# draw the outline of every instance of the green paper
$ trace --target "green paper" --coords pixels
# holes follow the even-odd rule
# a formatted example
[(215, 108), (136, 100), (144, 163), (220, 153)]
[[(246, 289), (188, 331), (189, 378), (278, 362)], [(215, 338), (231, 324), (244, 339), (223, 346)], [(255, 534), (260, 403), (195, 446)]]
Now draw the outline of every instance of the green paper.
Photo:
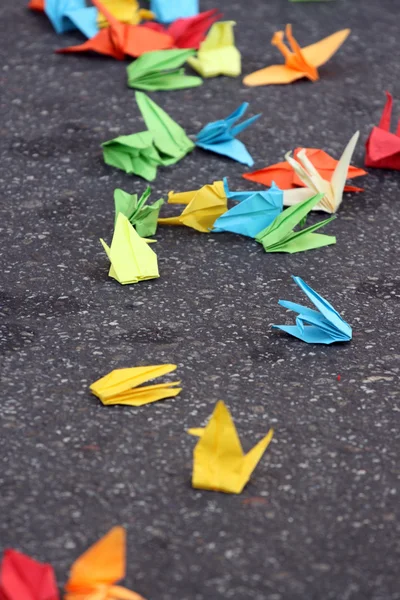
[(292, 206), (280, 213), (270, 226), (261, 231), (255, 238), (258, 242), (262, 244), (266, 252), (283, 252), (294, 253), (314, 249), (336, 243), (336, 237), (322, 234), (315, 234), (314, 232), (330, 222), (337, 217), (333, 216), (308, 228), (295, 231), (292, 229), (302, 222), (315, 205), (323, 198), (324, 194), (321, 193)]
[(183, 128), (178, 125), (172, 118), (143, 92), (135, 92), (136, 100), (146, 125), (152, 135), (154, 144), (160, 156), (161, 165), (166, 166), (174, 164), (183, 158), (188, 152), (193, 150), (194, 144), (187, 136)]
[(184, 68), (179, 68), (185, 63), (187, 59), (195, 54), (195, 50), (189, 49), (171, 49), (144, 53), (127, 67), (128, 81), (128, 87), (150, 91), (165, 90), (175, 90), (196, 87), (202, 85), (203, 81), (200, 77), (185, 75)]
[(148, 181), (153, 181), (157, 173), (157, 166), (163, 163), (153, 144), (153, 139), (151, 133), (147, 131), (119, 137), (102, 144), (104, 160), (106, 164), (113, 166), (122, 170), (129, 174), (136, 174)]
[(114, 193), (115, 211), (115, 224), (116, 224), (119, 212), (128, 218), (129, 222), (134, 226), (138, 234), (142, 237), (148, 237), (154, 235), (157, 229), (157, 222), (161, 206), (163, 205), (164, 199), (159, 199), (151, 205), (145, 205), (151, 193), (151, 189), (149, 186), (139, 199), (137, 194), (130, 194), (120, 189), (115, 189)]

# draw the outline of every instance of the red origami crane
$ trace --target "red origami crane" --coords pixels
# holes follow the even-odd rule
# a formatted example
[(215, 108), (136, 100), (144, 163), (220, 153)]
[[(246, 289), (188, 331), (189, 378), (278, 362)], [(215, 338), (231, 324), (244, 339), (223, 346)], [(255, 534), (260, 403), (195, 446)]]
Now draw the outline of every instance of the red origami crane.
[(392, 106), (393, 100), (392, 95), (386, 91), (387, 100), (382, 114), (380, 122), (378, 127), (373, 127), (366, 143), (366, 147), (365, 166), (385, 169), (400, 170), (400, 120), (399, 120), (396, 133), (390, 133), (391, 124)]
[(0, 571), (0, 600), (60, 600), (53, 568), (50, 564), (44, 564), (34, 560), (28, 556), (12, 549), (7, 549), (4, 553)]
[(45, 0), (30, 0), (29, 4), (28, 2), (28, 7), (29, 9), (41, 12), (44, 12), (45, 6)]
[(125, 56), (136, 57), (140, 56), (146, 52), (172, 48), (174, 44), (171, 36), (162, 32), (151, 30), (142, 25), (134, 25), (121, 23), (97, 0), (92, 0), (93, 3), (106, 18), (110, 26), (102, 29), (92, 38), (80, 45), (64, 48), (56, 51), (60, 53), (79, 52), (94, 51), (98, 53), (111, 56), (118, 60), (123, 60)]
[[(283, 161), (257, 171), (243, 174), (243, 178), (255, 182), (263, 184), (270, 187), (273, 181), (280, 189), (290, 189), (298, 187), (304, 187), (305, 185), (300, 179), (287, 161)], [(322, 150), (315, 148), (306, 148), (307, 156), (323, 178), (330, 181), (338, 161)], [(362, 176), (368, 173), (364, 170), (350, 165), (348, 171), (348, 179)], [(362, 192), (362, 188), (346, 185), (344, 191), (348, 192)], [(297, 158), (298, 152), (303, 148), (295, 148), (293, 157)]]
[(191, 48), (198, 49), (201, 43), (205, 38), (208, 31), (212, 24), (223, 16), (219, 14), (217, 9), (212, 9), (191, 17), (177, 19), (167, 27), (153, 21), (146, 22), (143, 26), (154, 31), (161, 32), (170, 35), (173, 39), (174, 47), (179, 48)]

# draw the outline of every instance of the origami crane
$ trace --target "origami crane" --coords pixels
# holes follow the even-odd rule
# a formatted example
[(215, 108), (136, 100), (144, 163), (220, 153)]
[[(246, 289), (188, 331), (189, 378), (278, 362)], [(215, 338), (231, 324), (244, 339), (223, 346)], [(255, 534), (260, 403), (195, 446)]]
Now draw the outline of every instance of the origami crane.
[(115, 189), (114, 193), (115, 211), (115, 224), (116, 224), (119, 212), (123, 214), (135, 228), (139, 236), (143, 238), (151, 236), (155, 234), (157, 229), (157, 221), (160, 209), (164, 203), (164, 199), (160, 199), (151, 205), (145, 205), (151, 193), (151, 189), (149, 186), (139, 199), (137, 194), (131, 195), (121, 189)]
[(235, 21), (226, 21), (224, 22), (214, 23), (209, 32), (206, 39), (200, 45), (197, 57), (189, 57), (188, 62), (193, 69), (200, 73), (202, 77), (207, 78), (223, 75), (237, 77), (241, 72), (241, 55), (235, 44), (233, 29)]
[(111, 248), (101, 238), (100, 240), (105, 251), (111, 263), (109, 275), (123, 285), (135, 283), (145, 280), (157, 278), (159, 277), (157, 256), (149, 246), (147, 241), (140, 237), (128, 220), (121, 212), (117, 217)]
[[(299, 178), (293, 168), (286, 160), (250, 173), (245, 173), (241, 176), (245, 179), (271, 187), (273, 181), (282, 189), (291, 189), (305, 186), (304, 182)], [(324, 180), (330, 180), (338, 163), (339, 162), (322, 150), (315, 148), (304, 148), (307, 157)], [(347, 175), (347, 179), (351, 179), (368, 174), (365, 170), (349, 165)], [(345, 185), (344, 192), (362, 192), (364, 189), (355, 186)], [(296, 148), (294, 151), (294, 158), (297, 159), (299, 153), (303, 148)]]
[(102, 29), (91, 39), (80, 45), (64, 48), (56, 51), (60, 53), (68, 53), (92, 51), (102, 54), (110, 56), (118, 60), (124, 60), (126, 56), (137, 57), (146, 52), (171, 48), (173, 45), (173, 40), (169, 35), (156, 31), (152, 30), (140, 25), (132, 25), (124, 23), (120, 23), (113, 15), (113, 14), (102, 5), (99, 0), (92, 0), (93, 3), (108, 21), (109, 27)]
[(114, 405), (118, 404), (134, 406), (138, 407), (164, 399), (177, 396), (182, 390), (182, 388), (173, 387), (180, 384), (180, 381), (163, 383), (143, 387), (138, 387), (143, 383), (170, 373), (178, 367), (173, 364), (161, 365), (120, 369), (114, 370), (107, 375), (92, 384), (90, 388), (93, 394), (99, 398), (104, 405)]
[(345, 184), (350, 162), (360, 133), (356, 132), (352, 137), (345, 148), (340, 159), (337, 164), (332, 176), (329, 181), (324, 179), (312, 163), (308, 158), (305, 149), (301, 150), (297, 155), (297, 161), (290, 156), (290, 152), (286, 154), (285, 158), (306, 187), (288, 190), (284, 191), (284, 205), (290, 206), (316, 193), (323, 193), (323, 197), (320, 203), (315, 206), (313, 210), (319, 210), (330, 213), (336, 213), (342, 202)]
[(341, 342), (350, 341), (352, 337), (352, 330), (349, 324), (343, 320), (339, 314), (328, 301), (318, 294), (299, 277), (293, 277), (295, 282), (308, 297), (318, 310), (314, 310), (292, 302), (279, 300), (279, 304), (284, 307), (299, 313), (296, 319), (296, 326), (291, 326), (281, 325), (272, 327), (281, 330), (308, 343), (330, 344), (336, 342)]
[(145, 600), (142, 596), (123, 587), (114, 584), (125, 577), (126, 567), (126, 535), (123, 527), (114, 527), (102, 538), (77, 559), (72, 566), (69, 579), (65, 587), (66, 593), (63, 600)]
[(271, 43), (278, 48), (285, 58), (285, 65), (275, 65), (261, 69), (245, 77), (243, 83), (248, 86), (256, 86), (274, 84), (287, 84), (302, 78), (307, 78), (312, 81), (318, 80), (319, 76), (317, 68), (327, 62), (336, 52), (346, 39), (350, 33), (350, 29), (345, 29), (337, 32), (307, 47), (301, 48), (293, 36), (291, 25), (287, 25), (285, 31), (291, 50), (284, 44), (284, 31), (275, 32)]
[(365, 166), (385, 169), (400, 170), (400, 119), (398, 122), (396, 134), (390, 132), (391, 127), (392, 105), (393, 99), (390, 93), (386, 91), (387, 100), (381, 118), (380, 122), (378, 127), (373, 127), (366, 143), (366, 147)]
[(219, 14), (217, 9), (211, 9), (211, 10), (203, 12), (193, 17), (183, 18), (178, 19), (166, 27), (159, 23), (151, 22), (144, 23), (144, 27), (167, 34), (173, 38), (174, 47), (181, 48), (198, 49), (200, 44), (205, 38), (207, 32), (213, 23), (219, 19), (221, 15)]
[(158, 166), (162, 165), (162, 159), (153, 144), (153, 136), (149, 131), (117, 137), (102, 144), (104, 160), (106, 164), (120, 169), (129, 174), (136, 174), (148, 181), (152, 181), (156, 178)]
[(239, 199), (240, 203), (227, 211), (216, 220), (212, 232), (230, 232), (239, 234), (254, 238), (262, 230), (269, 226), (283, 210), (283, 193), (274, 183), (269, 191), (262, 192), (242, 192), (230, 194), (228, 189), (227, 198)]
[(197, 15), (199, 11), (199, 0), (150, 0), (150, 6), (151, 10), (156, 16), (157, 21), (164, 23), (170, 23), (180, 18), (185, 18)]
[[(141, 9), (137, 0), (102, 0), (102, 3), (105, 8), (110, 11), (113, 16), (120, 22), (135, 25), (139, 23), (143, 20), (150, 20), (154, 18), (154, 14), (149, 10)], [(109, 23), (106, 17), (101, 12), (98, 14), (97, 23), (99, 28), (109, 27)]]
[(251, 450), (246, 454), (244, 454), (236, 429), (229, 411), (223, 402), (219, 400), (206, 427), (189, 429), (188, 433), (200, 438), (194, 450), (194, 461), (192, 479), (193, 488), (240, 494), (271, 441), (273, 434), (273, 429), (269, 430), (268, 434)]
[(334, 216), (309, 227), (296, 231), (292, 230), (299, 224), (303, 222), (308, 214), (322, 198), (322, 194), (318, 194), (293, 206), (279, 214), (270, 226), (258, 233), (255, 238), (257, 242), (262, 244), (266, 252), (280, 252), (295, 253), (313, 249), (329, 245), (336, 243), (336, 237), (313, 233), (327, 224), (335, 218)]
[(127, 67), (128, 81), (128, 87), (151, 91), (162, 90), (174, 90), (194, 87), (202, 85), (203, 81), (200, 77), (186, 75), (183, 67), (179, 69), (195, 51), (190, 49), (170, 49), (145, 53)]
[(234, 125), (245, 113), (248, 107), (248, 103), (244, 102), (230, 115), (225, 119), (209, 123), (198, 133), (196, 140), (196, 145), (202, 148), (228, 157), (240, 163), (252, 166), (254, 162), (243, 143), (234, 138), (259, 118), (261, 114), (256, 115), (235, 126)]
[(187, 206), (179, 216), (158, 219), (159, 225), (184, 225), (204, 233), (209, 233), (215, 222), (227, 209), (227, 200), (222, 181), (217, 181), (210, 185), (206, 185), (198, 190), (179, 193), (170, 192), (168, 198), (168, 204), (183, 204)]
[(44, 4), (44, 10), (57, 33), (63, 33), (71, 30), (78, 29), (87, 37), (90, 38), (94, 36), (98, 33), (97, 18), (98, 10), (94, 7), (87, 7), (85, 0), (46, 0)]
[(59, 596), (53, 567), (49, 564), (44, 564), (37, 561), (24, 554), (12, 549), (5, 549), (2, 562), (0, 569), (0, 598), (3, 600), (59, 600)]
[(45, 8), (45, 0), (30, 0), (28, 4), (28, 8), (31, 10), (37, 11), (40, 12), (44, 12)]

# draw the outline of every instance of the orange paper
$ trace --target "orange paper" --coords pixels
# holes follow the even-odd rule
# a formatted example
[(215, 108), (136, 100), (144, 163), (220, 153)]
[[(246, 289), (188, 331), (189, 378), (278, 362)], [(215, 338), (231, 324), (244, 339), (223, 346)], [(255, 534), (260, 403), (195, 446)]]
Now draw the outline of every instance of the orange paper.
[[(292, 34), (292, 29), (290, 23), (286, 27), (285, 32), (281, 31), (276, 32), (273, 37), (271, 43), (279, 49), (285, 59), (285, 65), (273, 65), (257, 71), (245, 77), (243, 81), (245, 85), (252, 86), (257, 86), (275, 84), (287, 84), (301, 78), (307, 78), (313, 81), (319, 80), (319, 76), (317, 68), (327, 62), (336, 52), (346, 39), (350, 33), (350, 29), (341, 30), (307, 47), (301, 48)], [(291, 50), (285, 45), (284, 38), (285, 33), (291, 48)]]
[(29, 9), (41, 12), (44, 12), (45, 6), (45, 0), (30, 0), (28, 7)]

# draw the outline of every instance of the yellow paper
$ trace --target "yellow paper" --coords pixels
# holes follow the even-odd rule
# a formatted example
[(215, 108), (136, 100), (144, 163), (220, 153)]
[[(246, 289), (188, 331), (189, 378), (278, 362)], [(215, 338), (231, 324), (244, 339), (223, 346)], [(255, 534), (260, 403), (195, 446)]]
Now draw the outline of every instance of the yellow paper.
[(285, 65), (273, 65), (254, 72), (244, 78), (243, 83), (249, 86), (255, 86), (275, 84), (287, 84), (304, 77), (314, 81), (318, 80), (319, 76), (317, 68), (329, 60), (344, 42), (350, 33), (350, 29), (341, 30), (307, 47), (301, 48), (292, 34), (292, 29), (289, 23), (284, 30), (291, 49), (286, 46), (284, 40), (284, 31), (275, 32), (271, 43), (277, 47), (285, 58)]
[[(137, 0), (102, 0), (102, 5), (109, 10), (112, 15), (121, 22), (134, 25), (138, 24), (142, 20), (149, 20), (154, 19), (154, 15), (151, 11), (144, 9), (140, 9), (139, 4)], [(97, 22), (100, 29), (108, 26), (108, 22), (105, 16), (99, 11)]]
[(227, 199), (222, 181), (217, 181), (212, 184), (206, 185), (197, 190), (179, 193), (170, 192), (168, 196), (168, 204), (183, 204), (187, 206), (180, 215), (176, 217), (162, 218), (158, 219), (158, 223), (162, 225), (184, 225), (192, 228), (200, 232), (209, 233), (213, 226), (216, 219), (227, 211)]
[(120, 212), (117, 218), (112, 241), (110, 248), (101, 238), (100, 240), (107, 255), (111, 263), (109, 276), (124, 284), (136, 283), (139, 281), (151, 279), (159, 277), (157, 256), (153, 250), (147, 245), (153, 240), (146, 240), (140, 237), (127, 218)]
[(102, 378), (93, 383), (90, 387), (91, 392), (98, 397), (104, 405), (111, 405), (120, 404), (134, 406), (140, 406), (154, 402), (163, 399), (177, 396), (181, 392), (182, 388), (176, 387), (180, 382), (169, 382), (142, 387), (137, 387), (144, 383), (170, 373), (178, 367), (173, 364), (127, 368), (114, 370)]
[(187, 430), (190, 434), (200, 437), (194, 451), (194, 461), (192, 479), (192, 484), (194, 488), (218, 491), (237, 494), (242, 491), (273, 437), (273, 429), (248, 453), (244, 454), (237, 432), (229, 411), (223, 402), (219, 400), (206, 427)]
[(233, 29), (235, 21), (226, 21), (213, 24), (206, 38), (200, 45), (197, 57), (189, 57), (187, 61), (201, 76), (205, 78), (214, 77), (218, 75), (223, 75), (235, 77), (241, 74), (241, 55), (235, 44)]

